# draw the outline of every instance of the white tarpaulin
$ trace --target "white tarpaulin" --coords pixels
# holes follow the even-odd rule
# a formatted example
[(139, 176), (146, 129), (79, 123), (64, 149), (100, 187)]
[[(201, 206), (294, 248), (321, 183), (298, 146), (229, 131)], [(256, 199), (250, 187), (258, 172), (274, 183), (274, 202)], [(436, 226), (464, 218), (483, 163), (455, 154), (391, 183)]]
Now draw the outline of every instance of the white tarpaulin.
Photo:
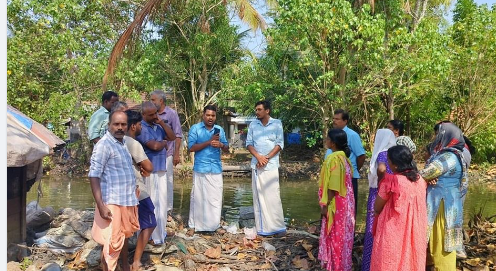
[(7, 104), (7, 167), (21, 167), (32, 163), (40, 159), (49, 154), (52, 149), (65, 143), (42, 125), (31, 119), (16, 109)]
[(12, 115), (7, 114), (7, 167), (21, 167), (36, 161), (42, 158), (50, 153), (50, 149), (48, 145), (42, 141), (29, 130), (15, 119)]

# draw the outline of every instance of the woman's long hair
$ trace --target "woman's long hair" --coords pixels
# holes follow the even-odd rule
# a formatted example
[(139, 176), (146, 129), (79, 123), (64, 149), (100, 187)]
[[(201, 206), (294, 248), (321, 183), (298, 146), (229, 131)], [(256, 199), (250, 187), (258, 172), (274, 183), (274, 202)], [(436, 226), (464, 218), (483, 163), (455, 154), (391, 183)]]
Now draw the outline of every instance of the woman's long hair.
[(335, 144), (338, 149), (344, 152), (345, 152), (346, 156), (349, 157), (351, 153), (351, 151), (348, 145), (347, 140), (347, 136), (345, 132), (341, 129), (332, 129), (328, 131), (328, 138)]
[(405, 176), (412, 182), (418, 181), (419, 177), (418, 170), (416, 164), (413, 159), (413, 155), (407, 146), (398, 145), (388, 149), (387, 154), (390, 161), (397, 167), (396, 170), (397, 173)]

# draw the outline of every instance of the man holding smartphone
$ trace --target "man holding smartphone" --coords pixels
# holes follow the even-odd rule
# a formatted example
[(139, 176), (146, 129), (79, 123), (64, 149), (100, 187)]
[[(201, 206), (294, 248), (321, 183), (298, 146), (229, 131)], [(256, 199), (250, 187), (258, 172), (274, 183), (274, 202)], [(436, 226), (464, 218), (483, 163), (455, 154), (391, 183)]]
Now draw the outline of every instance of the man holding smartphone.
[(204, 231), (211, 232), (216, 230), (220, 227), (220, 222), (223, 194), (223, 185), (221, 155), (221, 150), (228, 152), (229, 148), (224, 129), (220, 126), (215, 124), (217, 109), (212, 105), (208, 105), (204, 108), (202, 117), (203, 121), (192, 126), (188, 134), (188, 148), (190, 152), (194, 152), (193, 184), (191, 194), (189, 219), (188, 223), (190, 229), (187, 234), (191, 235), (196, 231)]

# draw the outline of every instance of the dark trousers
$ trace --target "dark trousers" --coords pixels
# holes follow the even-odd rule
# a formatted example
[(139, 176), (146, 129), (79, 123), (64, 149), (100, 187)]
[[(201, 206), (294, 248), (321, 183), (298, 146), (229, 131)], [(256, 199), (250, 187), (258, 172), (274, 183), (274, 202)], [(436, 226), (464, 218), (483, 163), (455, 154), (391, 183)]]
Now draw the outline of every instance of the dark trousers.
[(358, 178), (352, 178), (352, 183), (354, 196), (355, 204), (355, 219), (356, 221), (356, 216), (358, 209), (357, 210), (358, 203), (357, 199), (358, 195)]

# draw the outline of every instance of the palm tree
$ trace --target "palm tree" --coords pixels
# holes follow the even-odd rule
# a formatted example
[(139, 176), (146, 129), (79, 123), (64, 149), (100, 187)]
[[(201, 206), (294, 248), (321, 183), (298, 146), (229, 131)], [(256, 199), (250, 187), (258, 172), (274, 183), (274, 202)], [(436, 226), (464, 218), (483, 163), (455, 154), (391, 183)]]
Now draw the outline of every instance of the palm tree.
[[(140, 11), (137, 14), (135, 18), (121, 35), (114, 46), (109, 58), (107, 68), (103, 78), (103, 88), (106, 89), (108, 78), (113, 75), (114, 72), (126, 46), (131, 43), (134, 39), (139, 37), (139, 34), (143, 28), (146, 19), (152, 19), (158, 14), (166, 14), (172, 0), (147, 0)], [(229, 0), (230, 4), (234, 7), (240, 19), (247, 24), (254, 31), (261, 29), (263, 33), (267, 29), (267, 25), (263, 17), (253, 6), (250, 0)], [(203, 18), (207, 18), (206, 14), (213, 9), (221, 5), (228, 5), (228, 0), (221, 0), (204, 9), (202, 16)], [(277, 0), (266, 0), (267, 5), (272, 8), (277, 6)], [(208, 20), (204, 20), (201, 27), (207, 31), (209, 30)], [(201, 1), (199, 0), (175, 0), (178, 1)]]

